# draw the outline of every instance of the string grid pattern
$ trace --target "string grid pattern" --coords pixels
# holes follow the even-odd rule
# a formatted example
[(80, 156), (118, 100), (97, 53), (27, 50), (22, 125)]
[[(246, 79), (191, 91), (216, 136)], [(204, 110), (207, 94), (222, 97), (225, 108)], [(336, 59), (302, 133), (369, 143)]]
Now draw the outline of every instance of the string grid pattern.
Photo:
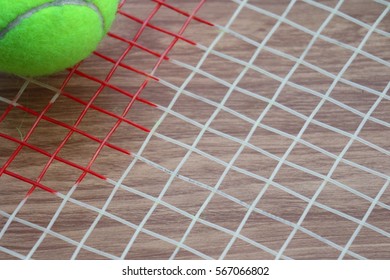
[[(152, 0), (143, 16), (133, 12), (138, 1), (121, 1), (117, 21), (123, 25), (108, 34), (107, 45), (116, 49), (116, 58), (101, 48), (89, 59), (70, 69), (59, 81), (18, 77), (13, 79), (20, 85), (18, 92), (0, 94), (0, 192), (0, 258), (34, 259), (47, 257), (48, 251), (60, 250), (59, 258), (93, 258), (124, 259), (137, 257), (223, 259), (247, 256), (238, 248), (244, 248), (251, 258), (291, 259), (309, 257), (366, 259), (372, 256), (362, 252), (361, 238), (371, 237), (389, 245), (390, 224), (376, 221), (375, 216), (383, 217), (390, 214), (389, 169), (389, 147), (383, 139), (389, 136), (390, 123), (386, 114), (389, 107), (389, 51), (370, 49), (372, 38), (389, 43), (390, 32), (385, 23), (389, 18), (390, 3), (382, 0), (373, 1), (378, 16), (368, 23), (343, 11), (355, 1), (288, 1), (278, 13), (259, 1), (232, 0), (228, 1), (174, 1)], [(326, 34), (338, 20), (363, 30), (359, 43)], [(333, 68), (313, 62), (313, 49), (323, 53), (327, 47), (338, 50), (345, 60)], [(323, 17), (310, 26), (302, 25), (291, 16), (302, 8), (317, 10)], [(360, 78), (351, 73), (359, 60), (368, 69), (382, 69), (377, 82), (367, 83), (372, 76)], [(346, 88), (357, 98), (367, 98), (366, 107), (358, 107), (334, 94)], [(310, 225), (313, 219), (331, 220), (334, 236)], [(326, 114), (329, 108), (346, 116), (354, 129), (342, 127), (343, 119), (330, 121)], [(298, 43), (276, 40), (283, 29), (299, 33)], [(285, 96), (288, 91), (299, 93), (298, 104), (306, 99), (313, 101), (309, 109), (303, 109)], [(338, 201), (334, 194), (339, 192), (359, 204), (358, 215), (348, 210), (348, 201)], [(249, 33), (236, 29), (247, 13), (260, 20), (248, 25)], [(284, 63), (284, 72), (277, 67), (260, 66), (258, 62), (268, 57)], [(33, 91), (42, 91), (47, 101), (45, 107), (35, 108)], [(245, 58), (239, 52), (227, 51), (230, 40), (249, 49)], [(237, 110), (232, 100), (246, 100), (255, 105), (248, 111)], [(89, 63), (104, 66), (108, 73), (101, 78), (88, 68)], [(36, 222), (30, 212), (40, 203), (48, 203), (48, 208), (36, 214), (43, 219)], [(27, 228), (34, 237), (26, 246), (19, 245), (26, 236), (18, 232)], [(44, 133), (58, 133), (58, 143), (44, 143)], [(375, 156), (374, 161), (354, 157), (359, 149)], [(308, 137), (313, 129), (326, 137), (319, 142)], [(211, 32), (216, 35), (211, 42), (202, 42), (202, 32)], [(382, 134), (376, 138), (369, 135), (370, 127), (381, 127)], [(162, 11), (172, 18), (173, 25), (167, 26), (160, 17)], [(226, 73), (213, 69), (214, 62), (226, 64)], [(299, 162), (309, 150), (313, 155), (313, 162)], [(309, 82), (298, 78), (303, 71), (314, 76)], [(217, 5), (226, 5), (224, 16), (218, 17)], [(348, 238), (338, 238), (336, 227), (347, 232)], [(258, 76), (265, 87), (251, 86)], [(373, 185), (357, 187), (365, 177)], [(339, 175), (341, 169), (352, 177), (350, 181)], [(251, 33), (253, 28), (263, 34), (260, 40)], [(98, 194), (96, 199), (84, 199), (83, 194)], [(271, 197), (281, 199), (274, 205), (266, 203)], [(313, 247), (301, 256), (298, 248)], [(56, 109), (67, 103), (69, 113)], [(193, 112), (183, 110), (180, 106), (193, 106)], [(167, 151), (163, 159), (152, 155), (157, 151), (163, 155)], [(23, 162), (27, 165), (22, 169), (13, 168)], [(379, 257), (388, 257), (385, 247)], [(265, 24), (264, 30), (258, 29), (257, 24)], [(110, 244), (114, 244), (109, 252), (104, 249)], [(334, 200), (347, 206), (340, 208)], [(290, 53), (282, 45), (290, 45)], [(171, 231), (178, 224), (183, 225)]]

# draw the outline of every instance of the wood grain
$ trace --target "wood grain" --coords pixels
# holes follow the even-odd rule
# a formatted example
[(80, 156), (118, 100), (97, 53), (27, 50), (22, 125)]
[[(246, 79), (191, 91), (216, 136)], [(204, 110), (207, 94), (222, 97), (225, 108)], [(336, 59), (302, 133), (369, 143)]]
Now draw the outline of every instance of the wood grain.
[[(65, 142), (39, 183), (60, 193), (55, 195), (38, 188), (28, 198), (0, 240), (0, 246), (26, 257), (50, 224), (50, 230), (31, 257), (35, 259), (70, 259), (80, 241), (85, 242), (76, 259), (94, 259), (120, 257), (128, 244), (133, 241), (130, 251), (123, 256), (127, 259), (169, 259), (195, 216), (199, 218), (175, 256), (179, 259), (219, 258), (260, 192), (265, 191), (225, 258), (230, 259), (273, 259), (283, 245), (340, 154), (362, 121), (362, 117), (329, 101), (325, 102), (307, 128), (286, 160), (313, 172), (309, 174), (284, 162), (270, 184), (258, 178), (269, 178), (304, 124), (335, 79), (300, 63), (276, 99), (278, 106), (268, 104), (280, 87), (280, 82), (250, 68), (226, 100), (227, 86), (197, 72), (188, 85), (185, 80), (193, 72), (172, 61), (164, 61), (154, 74), (162, 80), (184, 90), (169, 111), (168, 107), (178, 92), (152, 79), (139, 97), (161, 106), (153, 107), (137, 100), (124, 118), (151, 130), (167, 110), (167, 115), (143, 148), (149, 134), (123, 121), (108, 140), (111, 145), (129, 151), (130, 155), (104, 145), (91, 166), (91, 170), (111, 180), (107, 181), (88, 173), (76, 188), (72, 188), (84, 172), (67, 163), (85, 167), (91, 162), (101, 142), (119, 119), (90, 108), (76, 129), (95, 137), (91, 139), (76, 132)], [(389, 94), (385, 96), (371, 115), (382, 123), (369, 120), (358, 136), (380, 148), (382, 152), (355, 139), (333, 172), (301, 225), (306, 230), (298, 230), (283, 253), (283, 258), (304, 259), (336, 259), (351, 237), (388, 178), (390, 170)], [(24, 146), (5, 170), (35, 181), (67, 135), (83, 110), (101, 85), (75, 74), (63, 90), (83, 102), (77, 102), (63, 94), (58, 97), (31, 134), (27, 143), (47, 153), (46, 155)], [(362, 227), (345, 258), (390, 259), (390, 191), (387, 187), (366, 221), (372, 227)], [(313, 37), (283, 21), (252, 65), (285, 79), (296, 61), (271, 53), (271, 49), (285, 53), (291, 58), (298, 59)], [(38, 117), (0, 100), (0, 141), (0, 170), (14, 153)], [(92, 104), (112, 114), (121, 115), (131, 100), (124, 92), (135, 94), (146, 77), (119, 66), (109, 83), (122, 92), (106, 86)], [(381, 93), (389, 83), (390, 67), (359, 54), (342, 77)], [(40, 115), (70, 72), (65, 71), (49, 77), (42, 77), (30, 82), (17, 102)], [(305, 58), (306, 62), (336, 76), (354, 52), (318, 38)], [(21, 202), (32, 185), (5, 173), (0, 173), (0, 230), (7, 225), (8, 218)], [(244, 8), (230, 28), (255, 42), (261, 43), (276, 23), (276, 19)], [(332, 99), (366, 115), (377, 99), (377, 95), (338, 81), (330, 95)], [(368, 30), (339, 16), (335, 16), (321, 34), (357, 48)], [(229, 83), (234, 83), (245, 67), (210, 53), (199, 69)], [(299, 0), (288, 15), (288, 19), (315, 32), (330, 13)], [(344, 3), (339, 10), (371, 26), (384, 9), (384, 5), (368, 1), (351, 0)], [(226, 24), (238, 6), (235, 2), (210, 0), (200, 9), (198, 16), (222, 26)], [(257, 48), (227, 33), (213, 49), (247, 63)], [(217, 28), (193, 21), (184, 33), (184, 37), (208, 47), (220, 32)], [(172, 59), (195, 67), (204, 53), (197, 47), (180, 40), (168, 55)], [(161, 54), (173, 40), (172, 36), (147, 28), (136, 43)], [(187, 18), (162, 6), (150, 23), (177, 33)], [(362, 50), (388, 62), (390, 58), (389, 37), (374, 32)], [(151, 72), (158, 58), (134, 47), (122, 62), (147, 73)], [(113, 64), (93, 55), (80, 65), (79, 71), (104, 80)], [(0, 97), (13, 101), (26, 81), (22, 78), (0, 73)], [(111, 32), (130, 40), (135, 36), (141, 25), (119, 14)], [(152, 1), (127, 1), (122, 10), (145, 20), (157, 4)], [(97, 51), (116, 60), (129, 45), (107, 36)], [(283, 13), (290, 1), (249, 1), (254, 5), (279, 16)], [(226, 168), (252, 129), (254, 122), (268, 109), (231, 169), (221, 178)], [(182, 10), (191, 12), (200, 1), (166, 1)], [(104, 206), (105, 212), (87, 239), (82, 240)], [(388, 14), (377, 27), (389, 33), (390, 18)], [(206, 123), (209, 127), (190, 153), (190, 148)], [(64, 198), (71, 191), (71, 195), (58, 217), (53, 220)], [(19, 258), (0, 249), (0, 259)], [(352, 162), (384, 175), (380, 176), (359, 169)], [(224, 106), (209, 125), (208, 122), (222, 101)], [(333, 8), (337, 1), (317, 1)], [(124, 179), (122, 175), (133, 161), (133, 167)], [(114, 183), (122, 180), (122, 187), (114, 191)], [(202, 213), (198, 212), (208, 197), (209, 202)], [(318, 94), (306, 92), (293, 86), (298, 85)], [(298, 113), (294, 115), (282, 109), (287, 107)], [(173, 174), (187, 154), (187, 161)], [(145, 222), (145, 216), (154, 207), (154, 211)], [(137, 233), (137, 227), (144, 222), (142, 231)], [(141, 159), (133, 157), (142, 149)], [(331, 131), (317, 122), (335, 128)], [(311, 148), (306, 143), (310, 143), (322, 151)], [(111, 203), (104, 205), (111, 194)], [(61, 122), (61, 126), (49, 120)], [(40, 226), (32, 228), (29, 223)]]

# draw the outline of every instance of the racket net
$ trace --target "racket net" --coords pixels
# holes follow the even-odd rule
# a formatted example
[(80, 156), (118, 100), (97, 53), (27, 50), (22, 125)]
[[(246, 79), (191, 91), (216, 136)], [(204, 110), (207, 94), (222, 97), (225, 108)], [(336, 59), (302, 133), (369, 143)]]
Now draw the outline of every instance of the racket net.
[(133, 1), (122, 1), (114, 27), (97, 51), (92, 56), (68, 71), (44, 78), (35, 79), (1, 75), (0, 83), (0, 259), (319, 259), (381, 259), (390, 257), (389, 126), (390, 28), (389, 1), (363, 1), (251, 1)]

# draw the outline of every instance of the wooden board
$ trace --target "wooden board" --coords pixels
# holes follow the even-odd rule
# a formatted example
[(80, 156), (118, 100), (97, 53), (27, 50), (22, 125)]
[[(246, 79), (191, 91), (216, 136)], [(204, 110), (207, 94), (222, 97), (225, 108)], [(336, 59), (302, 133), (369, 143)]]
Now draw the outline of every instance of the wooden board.
[[(240, 9), (240, 1), (132, 1), (128, 0), (122, 7), (110, 35), (103, 42), (95, 54), (83, 62), (75, 72), (65, 71), (51, 76), (29, 79), (0, 73), (0, 259), (26, 258), (41, 259), (169, 259), (290, 259), (390, 259), (390, 179), (389, 138), (390, 17), (384, 3), (358, 0), (345, 1), (333, 16), (329, 17), (339, 1), (250, 1)], [(187, 22), (189, 15), (199, 8), (197, 18)], [(9, 105), (6, 101), (16, 101), (18, 106)], [(114, 65), (123, 56), (120, 66)]]

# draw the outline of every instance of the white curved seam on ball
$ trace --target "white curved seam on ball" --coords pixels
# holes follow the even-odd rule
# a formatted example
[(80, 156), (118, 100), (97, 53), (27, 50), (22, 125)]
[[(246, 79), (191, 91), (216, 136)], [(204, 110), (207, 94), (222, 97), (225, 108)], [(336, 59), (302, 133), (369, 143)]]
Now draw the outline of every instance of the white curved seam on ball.
[(94, 10), (99, 17), (102, 24), (103, 33), (105, 29), (105, 21), (102, 13), (98, 7), (93, 3), (88, 2), (84, 0), (58, 0), (56, 1), (42, 4), (42, 5), (35, 7), (31, 9), (25, 13), (20, 15), (12, 21), (4, 28), (0, 32), (0, 40), (4, 38), (7, 34), (9, 32), (16, 27), (25, 19), (29, 18), (34, 14), (46, 8), (53, 7), (57, 7), (67, 5), (71, 5), (84, 6)]

